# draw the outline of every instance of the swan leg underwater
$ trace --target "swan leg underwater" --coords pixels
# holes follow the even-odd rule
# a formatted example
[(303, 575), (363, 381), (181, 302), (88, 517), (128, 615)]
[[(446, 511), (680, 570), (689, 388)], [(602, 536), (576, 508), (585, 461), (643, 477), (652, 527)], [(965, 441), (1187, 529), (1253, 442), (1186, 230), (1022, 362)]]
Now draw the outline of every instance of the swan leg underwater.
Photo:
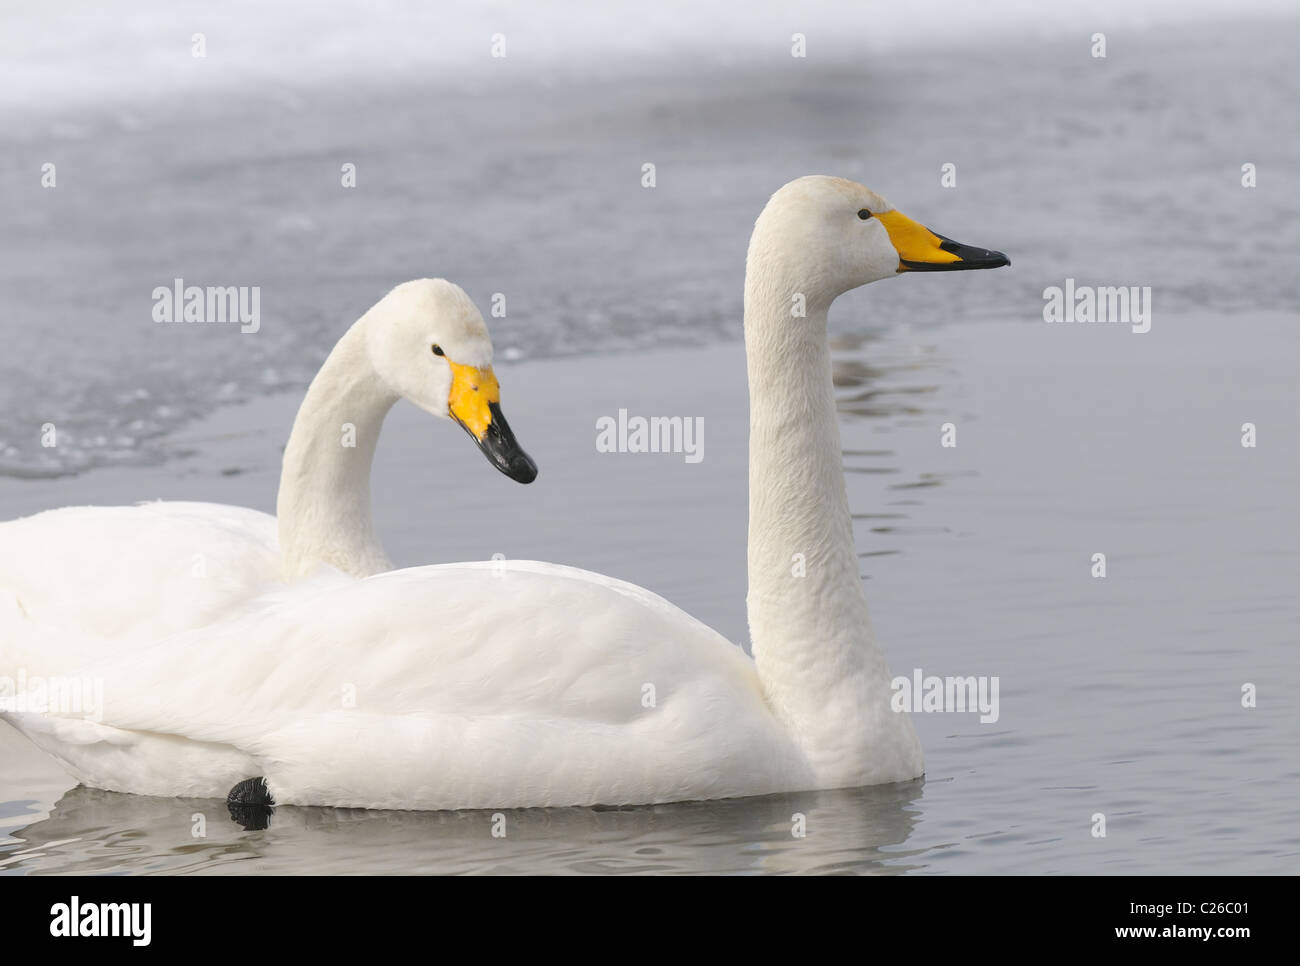
[[(923, 754), (909, 715), (891, 710), (890, 673), (872, 632), (859, 574), (843, 474), (826, 327), (833, 299), (858, 286), (902, 273), (996, 268), (1010, 263), (1001, 253), (959, 244), (912, 221), (861, 184), (813, 175), (789, 183), (774, 194), (755, 223), (746, 264), (744, 327), (750, 394), (748, 613), (753, 657), (660, 597), (630, 583), (535, 560), (449, 564), (375, 573), (358, 580), (302, 580), (211, 622), (76, 667), (105, 681), (102, 716), (94, 721), (68, 714), (7, 713), (3, 715), (88, 785), (154, 795), (220, 797), (261, 809), (277, 804), (416, 809), (642, 804), (866, 785), (912, 779), (923, 774)], [(306, 561), (370, 560), (367, 546), (300, 542)], [(805, 298), (802, 318), (788, 311), (796, 294)], [(790, 560), (804, 554), (804, 575), (792, 575)], [(655, 687), (653, 708), (641, 702), (645, 683)], [(304, 440), (303, 462), (322, 441)]]

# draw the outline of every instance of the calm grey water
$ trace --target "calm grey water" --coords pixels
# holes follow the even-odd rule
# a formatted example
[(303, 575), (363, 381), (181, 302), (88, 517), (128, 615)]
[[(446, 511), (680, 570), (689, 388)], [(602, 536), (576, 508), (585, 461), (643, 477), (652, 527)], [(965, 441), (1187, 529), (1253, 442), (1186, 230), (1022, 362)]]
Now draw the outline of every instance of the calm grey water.
[[(1187, 26), (1116, 35), (1109, 58), (1095, 61), (1077, 39), (1006, 48), (984, 39), (968, 48), (866, 54), (854, 61), (767, 59), (689, 74), (677, 63), (629, 77), (540, 82), (532, 73), (484, 74), (386, 89), (354, 80), (325, 87), (270, 86), (262, 93), (135, 99), (114, 108), (61, 108), (21, 115), (0, 128), (0, 237), (8, 240), (0, 267), (0, 336), (22, 350), (0, 356), (0, 471), (30, 475), (162, 460), (163, 434), (222, 403), (307, 384), (339, 330), (399, 280), (433, 274), (453, 278), (486, 307), (493, 293), (505, 294), (508, 315), (494, 324), (494, 339), (506, 357), (535, 357), (736, 338), (745, 247), (753, 220), (772, 190), (793, 177), (818, 171), (857, 178), (957, 240), (1015, 251), (1015, 271), (875, 293), (880, 317), (915, 322), (1039, 316), (1041, 289), (1070, 275), (1085, 283), (1152, 285), (1165, 308), (1295, 308), (1300, 286), (1288, 256), (1300, 232), (1300, 197), (1285, 186), (1300, 166), (1300, 144), (1288, 106), (1300, 98), (1300, 83), (1289, 63), (1300, 29), (1284, 24)], [(151, 292), (179, 277), (190, 284), (261, 286), (262, 329), (238, 339), (225, 327), (155, 325)], [(1239, 169), (1245, 161), (1259, 165), (1259, 189), (1242, 190)], [(58, 450), (41, 447), (39, 427), (49, 421), (61, 428)], [(47, 161), (57, 163), (58, 188), (43, 189), (36, 174)], [(357, 164), (357, 188), (340, 187), (340, 165)], [(641, 188), (641, 165), (657, 164), (657, 188)], [(944, 163), (956, 164), (957, 188), (939, 186)]]
[[(239, 101), (200, 98), (29, 120), (5, 131), (3, 276), (0, 519), (56, 505), (155, 498), (211, 499), (272, 510), (280, 447), (302, 387), (342, 327), (396, 279), (431, 273), (456, 278), (482, 303), (504, 291), (510, 315), (494, 322), (506, 412), (543, 474), (527, 491), (492, 473), (457, 433), (402, 406), (390, 417), (376, 467), (377, 526), (399, 564), (506, 556), (551, 559), (618, 575), (658, 591), (737, 641), (744, 641), (745, 389), (737, 320), (745, 238), (765, 195), (788, 178), (819, 169), (862, 179), (944, 234), (1011, 253), (1012, 271), (890, 281), (847, 296), (833, 313), (846, 469), (873, 619), (895, 673), (1000, 676), (1002, 709), (995, 725), (959, 713), (916, 716), (927, 754), (927, 778), (899, 787), (624, 810), (533, 810), (506, 813), (507, 836), (493, 838), (491, 813), (433, 814), (280, 809), (266, 832), (242, 832), (218, 802), (157, 800), (77, 788), (9, 729), (0, 734), (0, 869), (11, 872), (671, 871), (1038, 872), (1295, 872), (1300, 864), (1296, 626), (1298, 440), (1296, 218), (1294, 23), (1129, 32), (1097, 63), (1080, 42), (978, 46), (837, 63), (780, 75), (753, 65), (550, 88), (502, 82), (411, 89), (310, 89)], [(261, 284), (265, 320), (258, 336), (153, 326), (148, 293), (177, 274), (200, 284)], [(1064, 280), (1153, 286), (1153, 328), (1043, 326), (1041, 291)], [(705, 417), (705, 461), (594, 453), (594, 419), (618, 410)], [(59, 189), (35, 196), (30, 172), (55, 151)], [(70, 443), (43, 452), (34, 426), (56, 420)], [(360, 187), (337, 188), (338, 163), (357, 158)], [(958, 188), (939, 188), (938, 166), (958, 164)], [(1259, 189), (1239, 186), (1243, 162), (1259, 164)], [(656, 190), (638, 185), (645, 160), (659, 165)], [(1240, 447), (1241, 423), (1259, 426), (1259, 447)], [(957, 448), (938, 446), (943, 422), (957, 426)], [(1093, 553), (1107, 553), (1108, 577), (1090, 576)], [(1242, 708), (1240, 688), (1258, 686), (1258, 708)], [(1090, 835), (1095, 812), (1107, 816), (1107, 837)]]

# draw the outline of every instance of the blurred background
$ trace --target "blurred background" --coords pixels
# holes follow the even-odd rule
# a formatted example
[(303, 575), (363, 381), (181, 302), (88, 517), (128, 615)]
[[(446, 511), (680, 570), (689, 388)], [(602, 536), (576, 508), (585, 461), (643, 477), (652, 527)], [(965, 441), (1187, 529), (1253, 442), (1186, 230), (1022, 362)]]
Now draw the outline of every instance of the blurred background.
[[(216, 406), (272, 391), (303, 388), (342, 328), (394, 284), (411, 277), (446, 275), (485, 305), (499, 291), (509, 311), (492, 329), (506, 359), (738, 339), (741, 278), (749, 228), (770, 192), (802, 173), (834, 173), (865, 182), (918, 219), (959, 240), (1014, 252), (1016, 272), (875, 290), (870, 326), (993, 317), (1039, 319), (1041, 290), (1071, 274), (1083, 283), (1153, 285), (1163, 309), (1294, 307), (1299, 283), (1288, 256), (1300, 233), (1300, 192), (1276, 190), (1300, 168), (1294, 115), (1300, 84), (1290, 62), (1298, 34), (1281, 1), (902, 4), (809, 2), (710, 4), (671, 0), (641, 8), (595, 2), (435, 4), (389, 0), (336, 3), (139, 3), (123, 8), (76, 0), (57, 7), (7, 3), (0, 11), (0, 328), (0, 473), (33, 476), (164, 459), (159, 437)], [(262, 329), (252, 338), (218, 327), (154, 325), (150, 292), (178, 277), (193, 285), (261, 286)], [(1241, 163), (1256, 163), (1265, 192), (1240, 189)], [(41, 448), (38, 426), (59, 425), (58, 450)], [(955, 165), (956, 187), (940, 187), (941, 165)], [(641, 187), (643, 164), (656, 165), (656, 188)], [(356, 165), (356, 188), (341, 187), (343, 164)], [(1106, 59), (1091, 56), (1096, 32), (1107, 35)], [(55, 164), (57, 188), (42, 187), (44, 164)], [(806, 57), (792, 57), (793, 34), (805, 36)]]

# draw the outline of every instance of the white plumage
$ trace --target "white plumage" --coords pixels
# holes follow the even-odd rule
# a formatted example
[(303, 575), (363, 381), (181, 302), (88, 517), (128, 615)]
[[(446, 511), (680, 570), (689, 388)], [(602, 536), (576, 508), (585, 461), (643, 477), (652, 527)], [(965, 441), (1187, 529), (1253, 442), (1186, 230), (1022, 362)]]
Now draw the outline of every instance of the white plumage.
[(27, 733), (86, 783), (115, 790), (164, 795), (222, 796), (243, 777), (265, 775), (278, 802), (348, 806), (446, 808), (672, 800), (729, 796), (781, 789), (798, 763), (797, 750), (767, 709), (754, 665), (738, 648), (663, 600), (635, 586), (574, 569), (531, 561), (418, 567), (322, 588), (308, 585), (254, 603), (232, 617), (82, 670), (106, 678), (103, 723), (50, 717)]
[[(920, 229), (859, 184), (819, 176), (793, 182), (774, 195), (755, 227), (747, 269), (745, 323), (751, 394), (749, 613), (755, 659), (665, 600), (628, 583), (555, 564), (509, 561), (440, 565), (374, 574), (383, 558), (369, 526), (368, 466), (383, 415), (400, 394), (443, 416), (451, 384), (425, 359), (430, 332), (450, 310), (457, 335), (433, 333), (482, 368), (491, 364), (485, 329), (460, 292), (406, 292), (382, 313), (383, 301), (346, 336), (309, 391), (286, 456), (278, 520), (250, 511), (196, 503), (60, 510), (0, 526), (0, 672), (86, 673), (104, 681), (103, 720), (53, 713), (9, 712), (2, 715), (89, 785), (153, 795), (221, 796), (242, 779), (264, 775), (277, 803), (427, 809), (647, 803), (869, 784), (921, 775), (922, 753), (908, 716), (890, 711), (889, 671), (869, 628), (845, 496), (825, 328), (828, 305), (842, 291), (896, 273), (903, 255), (918, 264)], [(337, 454), (334, 424), (348, 412), (365, 429), (359, 455)], [(194, 552), (206, 554), (207, 581), (190, 575)], [(804, 295), (805, 315), (789, 312), (793, 294)], [(886, 227), (868, 215), (893, 215)]]

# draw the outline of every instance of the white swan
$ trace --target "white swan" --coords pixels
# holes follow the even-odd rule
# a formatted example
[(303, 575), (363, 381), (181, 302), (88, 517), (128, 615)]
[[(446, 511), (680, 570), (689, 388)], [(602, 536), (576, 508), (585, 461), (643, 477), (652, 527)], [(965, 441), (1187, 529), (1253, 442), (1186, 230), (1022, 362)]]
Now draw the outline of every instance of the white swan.
[[(205, 626), (251, 598), (296, 577), (346, 574), (356, 578), (391, 569), (371, 525), (369, 483), (371, 464), (384, 417), (403, 396), (430, 413), (459, 421), (502, 473), (527, 484), (536, 476), (536, 467), (518, 446), (501, 412), (489, 336), (480, 314), (465, 292), (448, 281), (425, 279), (400, 284), (359, 319), (339, 341), (313, 381), (298, 412), (284, 455), (276, 518), (247, 508), (190, 502), (157, 502), (133, 506), (60, 508), (0, 525), (0, 636), (8, 620), (20, 622), (9, 636), (20, 636), (30, 622), (82, 635), (100, 657), (167, 634)], [(29, 673), (55, 673), (73, 657), (66, 642), (28, 655)]]
[[(89, 785), (160, 795), (217, 796), (230, 788), (281, 803), (394, 808), (460, 808), (649, 803), (892, 782), (922, 774), (922, 752), (908, 716), (890, 711), (890, 674), (870, 630), (851, 534), (830, 371), (825, 319), (831, 302), (845, 290), (904, 271), (988, 268), (1009, 264), (1002, 254), (960, 245), (920, 227), (860, 184), (814, 176), (787, 184), (773, 196), (757, 221), (749, 249), (745, 295), (745, 332), (751, 394), (749, 612), (754, 658), (648, 590), (595, 574), (534, 561), (419, 567), (328, 587), (310, 581), (240, 615), (84, 670), (105, 680), (102, 722), (67, 715), (11, 714), (5, 716)], [(803, 553), (806, 576), (795, 576), (790, 562)], [(805, 317), (790, 312), (795, 295), (803, 295)]]

